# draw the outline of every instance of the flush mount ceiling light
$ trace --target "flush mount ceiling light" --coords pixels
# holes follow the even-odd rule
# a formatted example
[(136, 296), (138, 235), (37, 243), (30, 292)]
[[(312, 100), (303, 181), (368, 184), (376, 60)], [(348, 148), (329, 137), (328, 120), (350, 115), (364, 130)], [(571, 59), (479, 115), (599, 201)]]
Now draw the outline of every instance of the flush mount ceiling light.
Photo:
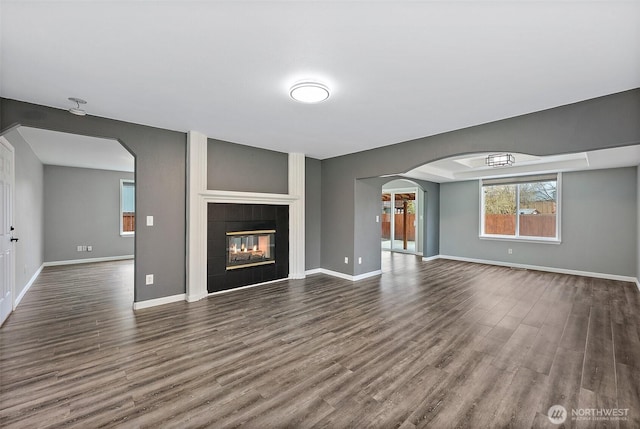
[(495, 167), (499, 167), (512, 166), (515, 161), (515, 158), (512, 154), (506, 153), (502, 154), (491, 154), (486, 157), (485, 161), (488, 166)]
[(291, 98), (297, 101), (305, 103), (317, 103), (326, 100), (330, 94), (329, 88), (325, 85), (317, 82), (309, 81), (305, 81), (303, 82), (299, 82), (293, 85), (290, 89), (290, 94)]
[(75, 115), (81, 116), (85, 116), (86, 112), (82, 109), (80, 107), (81, 104), (86, 104), (88, 103), (84, 100), (79, 98), (73, 97), (69, 97), (68, 100), (75, 102), (77, 106), (72, 108), (68, 109), (69, 112)]

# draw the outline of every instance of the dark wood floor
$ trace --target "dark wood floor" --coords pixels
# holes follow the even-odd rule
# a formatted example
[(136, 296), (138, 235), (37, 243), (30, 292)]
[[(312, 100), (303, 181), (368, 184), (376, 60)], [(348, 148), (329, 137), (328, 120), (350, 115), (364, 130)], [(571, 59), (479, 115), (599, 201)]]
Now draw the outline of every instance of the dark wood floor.
[[(355, 283), (320, 275), (219, 295), (192, 304), (178, 303), (132, 312), (132, 265), (131, 261), (46, 268), (16, 311), (0, 331), (0, 428), (97, 427), (243, 427), (342, 428), (554, 427), (545, 415), (552, 404), (572, 408), (629, 408), (628, 422), (603, 422), (608, 427), (640, 428), (640, 296), (634, 284), (441, 260), (425, 263), (413, 256), (384, 253), (384, 275)], [(578, 426), (590, 427), (597, 422), (582, 422)], [(564, 427), (577, 425), (569, 419)]]

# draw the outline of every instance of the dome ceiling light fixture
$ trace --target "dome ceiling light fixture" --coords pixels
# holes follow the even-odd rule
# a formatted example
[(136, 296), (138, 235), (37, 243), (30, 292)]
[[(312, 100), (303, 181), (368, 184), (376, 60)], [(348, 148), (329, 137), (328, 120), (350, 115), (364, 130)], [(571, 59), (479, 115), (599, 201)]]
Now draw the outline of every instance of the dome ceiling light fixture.
[(81, 103), (82, 104), (87, 104), (87, 101), (84, 100), (76, 97), (69, 97), (68, 100), (75, 102), (77, 106), (72, 108), (68, 109), (69, 112), (75, 115), (81, 116), (85, 116), (86, 115), (86, 111), (80, 108)]
[(330, 94), (329, 88), (325, 85), (321, 83), (313, 81), (301, 81), (292, 86), (289, 93), (292, 99), (304, 103), (319, 103), (329, 98)]

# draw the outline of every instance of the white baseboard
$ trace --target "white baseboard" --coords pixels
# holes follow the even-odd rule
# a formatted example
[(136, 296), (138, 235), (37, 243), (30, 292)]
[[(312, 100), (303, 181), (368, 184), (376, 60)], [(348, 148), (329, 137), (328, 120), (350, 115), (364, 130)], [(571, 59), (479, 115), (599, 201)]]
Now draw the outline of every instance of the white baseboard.
[(134, 259), (134, 255), (124, 255), (122, 256), (100, 257), (95, 258), (79, 259), (74, 260), (54, 261), (46, 262), (43, 264), (45, 267), (54, 266), (68, 265), (90, 263), (101, 262), (114, 261), (121, 260)]
[(524, 269), (557, 273), (564, 274), (598, 278), (637, 283), (637, 277), (626, 276), (604, 273), (591, 272), (576, 270), (551, 267), (506, 262), (480, 259), (454, 256), (444, 255), (439, 255), (439, 258), (444, 259), (475, 263)]
[(186, 300), (186, 294), (180, 294), (176, 295), (164, 297), (148, 300), (136, 302), (133, 303), (133, 309), (136, 310), (158, 306), (175, 302), (184, 301)]
[(14, 302), (13, 309), (15, 310), (18, 305), (24, 297), (39, 275), (43, 269), (44, 268), (44, 264), (42, 264), (27, 283), (20, 293), (16, 298)]
[(382, 270), (377, 270), (362, 274), (354, 276), (334, 271), (322, 268), (317, 268), (319, 269), (309, 270), (306, 274), (316, 274), (320, 273), (339, 278), (351, 281), (357, 281), (382, 274)]
[(311, 275), (318, 274), (322, 272), (322, 269), (320, 268), (314, 268), (316, 269), (307, 270), (305, 271), (305, 275)]
[(423, 256), (422, 261), (428, 262), (429, 261), (436, 260), (441, 258), (441, 255), (436, 255), (428, 257), (424, 257)]
[(637, 287), (639, 292), (640, 292), (640, 282), (638, 278), (636, 278), (635, 281)]
[(352, 281), (357, 281), (372, 277), (379, 276), (377, 275), (382, 275), (382, 270), (376, 270), (374, 271), (373, 271), (354, 276), (352, 276)]

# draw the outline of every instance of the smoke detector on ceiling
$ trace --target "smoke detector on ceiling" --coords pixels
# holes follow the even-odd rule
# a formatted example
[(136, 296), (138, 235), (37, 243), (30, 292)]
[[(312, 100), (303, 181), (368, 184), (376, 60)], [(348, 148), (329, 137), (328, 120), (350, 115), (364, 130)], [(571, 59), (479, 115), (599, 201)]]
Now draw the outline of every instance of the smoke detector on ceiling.
[(87, 104), (87, 101), (84, 100), (76, 97), (69, 97), (68, 100), (69, 100), (76, 103), (76, 107), (73, 107), (67, 110), (74, 115), (82, 116), (86, 116), (86, 111), (80, 108), (81, 103), (82, 104)]

